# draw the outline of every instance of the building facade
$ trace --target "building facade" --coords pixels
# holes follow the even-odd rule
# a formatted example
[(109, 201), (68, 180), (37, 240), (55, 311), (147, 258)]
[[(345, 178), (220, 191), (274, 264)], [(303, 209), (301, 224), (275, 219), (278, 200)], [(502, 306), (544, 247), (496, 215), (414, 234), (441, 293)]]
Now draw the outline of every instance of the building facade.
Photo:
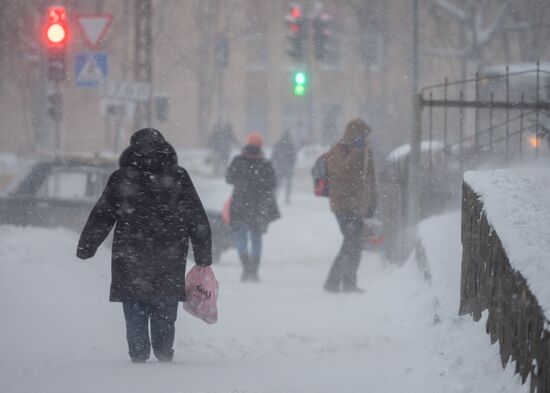
[[(240, 142), (250, 130), (263, 133), (268, 145), (274, 143), (284, 130), (291, 130), (304, 143), (331, 143), (341, 134), (347, 121), (354, 117), (363, 117), (375, 130), (373, 137), (383, 152), (409, 140), (410, 128), (412, 33), (411, 2), (406, 0), (324, 0), (323, 11), (331, 18), (328, 56), (321, 62), (315, 58), (312, 21), (318, 6), (314, 0), (300, 0), (302, 11), (309, 24), (304, 60), (298, 62), (288, 55), (290, 27), (285, 19), (292, 3), (288, 0), (152, 0), (151, 24), (152, 28), (152, 114), (150, 125), (163, 131), (178, 148), (204, 147), (216, 123), (230, 122)], [(68, 78), (59, 84), (63, 98), (63, 117), (59, 126), (60, 151), (67, 154), (90, 153), (101, 151), (117, 153), (122, 149), (137, 126), (130, 107), (124, 107), (127, 113), (116, 112), (97, 87), (80, 87), (76, 66), (76, 56), (92, 52), (76, 23), (76, 15), (100, 13), (113, 14), (112, 23), (98, 51), (108, 56), (108, 78), (114, 80), (134, 80), (136, 0), (85, 1), (66, 1), (71, 32), (67, 56)], [(29, 39), (36, 39), (35, 52), (11, 59), (10, 78), (3, 78), (0, 100), (0, 150), (5, 151), (32, 151), (46, 153), (53, 149), (55, 128), (47, 112), (47, 98), (52, 85), (46, 82), (39, 36), (43, 10), (29, 5), (28, 12), (34, 12), (35, 30)], [(461, 70), (456, 58), (442, 56), (427, 49), (461, 43), (461, 27), (451, 20), (432, 18), (433, 3), (420, 1), (420, 85), (442, 81), (445, 76), (459, 78)], [(496, 63), (521, 60), (520, 41), (509, 37), (503, 50), (503, 42), (497, 40), (484, 52), (486, 63)], [(293, 76), (296, 71), (306, 71), (308, 82), (304, 96), (296, 96), (293, 91)]]

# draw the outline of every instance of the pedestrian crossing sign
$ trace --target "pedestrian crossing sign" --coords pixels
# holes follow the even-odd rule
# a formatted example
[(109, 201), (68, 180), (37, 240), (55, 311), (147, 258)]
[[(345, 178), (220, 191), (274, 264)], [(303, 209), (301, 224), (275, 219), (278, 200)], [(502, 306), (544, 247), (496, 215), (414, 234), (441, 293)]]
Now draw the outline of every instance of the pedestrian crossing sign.
[(77, 87), (96, 87), (108, 77), (108, 58), (106, 53), (82, 53), (80, 54), (76, 54), (75, 61), (75, 77)]

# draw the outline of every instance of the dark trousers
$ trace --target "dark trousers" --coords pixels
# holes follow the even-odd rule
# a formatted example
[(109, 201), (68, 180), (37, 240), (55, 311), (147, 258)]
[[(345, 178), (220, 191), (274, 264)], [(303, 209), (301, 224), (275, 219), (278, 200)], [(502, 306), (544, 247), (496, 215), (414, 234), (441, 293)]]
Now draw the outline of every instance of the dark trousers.
[[(175, 323), (177, 316), (178, 300), (163, 300), (153, 303), (148, 303), (139, 301), (123, 302), (123, 308), (126, 324), (126, 332), (130, 356), (133, 360), (142, 361), (148, 359), (150, 355), (151, 345), (154, 353), (157, 358), (162, 361), (171, 361), (174, 354), (173, 347), (175, 332)], [(149, 320), (151, 327), (151, 340), (149, 336)]]
[(347, 291), (357, 288), (357, 273), (359, 266), (361, 257), (363, 242), (363, 218), (347, 213), (335, 213), (340, 229), (343, 235), (343, 243), (334, 261), (325, 284), (325, 289), (332, 291), (338, 291), (342, 290)]
[[(246, 226), (240, 228), (233, 231), (233, 238), (235, 246), (238, 251), (244, 271), (248, 274), (257, 274), (261, 257), (262, 247), (262, 234), (260, 231), (251, 229)], [(250, 242), (250, 248), (249, 245), (249, 240)]]
[(284, 189), (284, 199), (286, 204), (290, 204), (291, 199), (292, 187), (293, 174), (291, 173), (284, 176), (280, 176), (277, 180), (277, 192), (279, 192), (283, 187)]

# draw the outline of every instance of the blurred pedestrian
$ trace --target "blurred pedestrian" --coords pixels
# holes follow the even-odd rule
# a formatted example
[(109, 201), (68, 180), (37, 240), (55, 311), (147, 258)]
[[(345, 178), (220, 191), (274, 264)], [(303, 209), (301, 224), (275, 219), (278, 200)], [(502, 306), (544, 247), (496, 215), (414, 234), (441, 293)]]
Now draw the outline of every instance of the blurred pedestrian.
[(297, 150), (294, 144), (291, 133), (289, 131), (285, 131), (279, 141), (274, 145), (271, 159), (277, 179), (277, 188), (279, 189), (283, 187), (285, 188), (285, 202), (290, 205), (290, 200), (292, 188), (292, 184), (297, 154)]
[(246, 144), (240, 155), (234, 158), (229, 166), (226, 177), (228, 183), (234, 185), (230, 209), (230, 223), (235, 243), (243, 268), (241, 281), (259, 281), (258, 272), (262, 249), (262, 236), (267, 230), (268, 224), (280, 216), (275, 197), (276, 179), (272, 165), (264, 156), (262, 148), (262, 135), (257, 132), (253, 132), (248, 135)]
[[(138, 363), (144, 362), (149, 358), (152, 344), (154, 354), (160, 362), (171, 361), (174, 353), (173, 348), (178, 302), (185, 300), (185, 277), (186, 261), (189, 239), (193, 247), (195, 263), (200, 266), (211, 265), (211, 232), (208, 219), (191, 179), (186, 170), (177, 165), (177, 157), (174, 149), (156, 129), (147, 128), (138, 131), (132, 135), (129, 146), (121, 155), (118, 169), (111, 175), (103, 193), (93, 209), (82, 232), (77, 249), (77, 256), (82, 259), (90, 259), (115, 225), (112, 252), (112, 279), (110, 293), (110, 302), (122, 302), (126, 325), (126, 333), (131, 361)], [(151, 338), (149, 334), (149, 322), (151, 330)]]
[(238, 142), (235, 137), (230, 123), (223, 123), (225, 124), (218, 123), (215, 127), (213, 132), (208, 142), (211, 151), (213, 163), (213, 174), (216, 176), (221, 176), (226, 170), (229, 160), (231, 152), (232, 146), (238, 146)]
[(335, 293), (340, 291), (349, 292), (364, 292), (357, 285), (357, 273), (359, 266), (362, 252), (364, 219), (373, 216), (376, 203), (376, 192), (375, 171), (372, 153), (367, 141), (367, 137), (371, 130), (362, 119), (353, 119), (346, 127), (343, 137), (329, 151), (326, 158), (328, 175), (330, 206), (335, 215), (343, 236), (343, 243), (334, 261), (324, 286), (325, 290)]

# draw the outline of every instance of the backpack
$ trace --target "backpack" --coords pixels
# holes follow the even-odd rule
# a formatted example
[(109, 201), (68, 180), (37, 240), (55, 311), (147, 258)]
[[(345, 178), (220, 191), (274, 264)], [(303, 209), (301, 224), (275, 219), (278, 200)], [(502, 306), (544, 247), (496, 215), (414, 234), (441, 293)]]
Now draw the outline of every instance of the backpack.
[(325, 153), (316, 160), (311, 172), (313, 178), (314, 186), (314, 192), (316, 196), (325, 197), (329, 197), (329, 184), (328, 180), (327, 159), (327, 153)]

